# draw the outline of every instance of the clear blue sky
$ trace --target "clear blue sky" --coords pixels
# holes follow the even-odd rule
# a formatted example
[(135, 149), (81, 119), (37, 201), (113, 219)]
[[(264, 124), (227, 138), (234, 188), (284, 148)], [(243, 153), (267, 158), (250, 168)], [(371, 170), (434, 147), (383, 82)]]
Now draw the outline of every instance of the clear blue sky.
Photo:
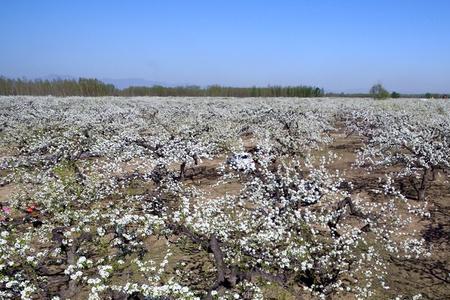
[(450, 0), (377, 0), (243, 1), (218, 0), (204, 1), (132, 1), (2, 0), (0, 7), (0, 74), (9, 77), (44, 77), (52, 74), (104, 78), (139, 78), (171, 84), (215, 84), (243, 86), (276, 84), (285, 85), (309, 84), (321, 86), (329, 91), (367, 91), (373, 83), (381, 81), (388, 89), (403, 92), (450, 92)]

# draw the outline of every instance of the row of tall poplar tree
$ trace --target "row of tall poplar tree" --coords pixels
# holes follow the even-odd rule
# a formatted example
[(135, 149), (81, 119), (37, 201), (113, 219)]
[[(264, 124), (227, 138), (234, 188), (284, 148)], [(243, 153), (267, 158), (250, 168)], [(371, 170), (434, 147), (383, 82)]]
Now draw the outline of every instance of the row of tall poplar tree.
[(317, 97), (325, 95), (323, 89), (317, 87), (307, 86), (279, 86), (257, 87), (227, 87), (216, 85), (209, 86), (204, 88), (197, 86), (190, 86), (168, 87), (158, 85), (152, 86), (133, 86), (123, 89), (118, 89), (114, 85), (105, 83), (97, 79), (90, 78), (45, 80), (37, 79), (33, 80), (23, 79), (12, 79), (4, 77), (0, 77), (0, 95), (26, 95), (45, 96), (49, 95), (56, 96), (88, 96), (92, 97), (99, 96), (200, 96), (223, 97)]

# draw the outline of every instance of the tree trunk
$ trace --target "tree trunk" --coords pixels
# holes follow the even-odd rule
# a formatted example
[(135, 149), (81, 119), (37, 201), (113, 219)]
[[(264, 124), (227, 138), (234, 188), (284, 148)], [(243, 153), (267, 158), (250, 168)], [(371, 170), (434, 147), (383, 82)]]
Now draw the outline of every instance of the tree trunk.
[(417, 194), (418, 194), (417, 199), (419, 201), (424, 201), (425, 199), (425, 188), (420, 188), (422, 189), (418, 189)]
[(430, 181), (435, 181), (436, 177), (436, 175), (437, 169), (433, 168), (431, 170), (431, 177)]
[(426, 200), (425, 199), (425, 194), (428, 183), (427, 180), (428, 173), (428, 169), (424, 168), (423, 171), (421, 179), (420, 177), (420, 182), (416, 182), (414, 178), (415, 177), (410, 177), (410, 182), (417, 194), (417, 200), (420, 201)]
[(181, 163), (180, 168), (179, 179), (182, 180), (184, 179), (184, 175), (186, 166), (186, 162), (182, 162), (182, 165)]

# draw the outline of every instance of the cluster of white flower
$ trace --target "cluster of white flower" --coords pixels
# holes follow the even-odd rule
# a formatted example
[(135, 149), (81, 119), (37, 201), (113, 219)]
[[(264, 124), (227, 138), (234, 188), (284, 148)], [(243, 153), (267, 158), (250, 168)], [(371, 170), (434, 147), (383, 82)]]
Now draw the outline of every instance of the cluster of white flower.
[(397, 167), (396, 178), (407, 178), (412, 188), (416, 191), (418, 200), (425, 201), (425, 193), (430, 184), (435, 178), (436, 172), (441, 171), (447, 172), (450, 168), (450, 117), (448, 107), (446, 108), (445, 103), (434, 102), (432, 103), (416, 101), (412, 103), (407, 103), (400, 109), (394, 109), (390, 106), (381, 105), (356, 109), (346, 116), (347, 125), (349, 132), (355, 132), (365, 137), (366, 141), (358, 156), (357, 164), (371, 168), (388, 167)]
[[(294, 292), (301, 290), (321, 298), (334, 294), (345, 295), (352, 293), (361, 298), (372, 298), (379, 288), (388, 289), (386, 279), (389, 254), (405, 258), (429, 256), (427, 244), (405, 228), (417, 218), (429, 217), (425, 203), (411, 203), (394, 186), (391, 176), (378, 192), (384, 199), (375, 201), (353, 194), (341, 172), (331, 172), (328, 164), (337, 158), (332, 153), (316, 159), (313, 152), (332, 141), (332, 129), (344, 118), (349, 131), (355, 131), (368, 139), (357, 160), (361, 164), (369, 162), (374, 166), (402, 164), (403, 169), (397, 176), (416, 176), (421, 169), (432, 172), (449, 168), (449, 132), (448, 113), (431, 119), (428, 115), (437, 108), (422, 104), (423, 109), (416, 112), (361, 101), (277, 99), (157, 99), (14, 97), (1, 97), (0, 102), (0, 186), (12, 184), (16, 192), (0, 205), (0, 298), (45, 299), (79, 298), (100, 299), (138, 297), (165, 299), (263, 299), (265, 290), (272, 285)], [(195, 172), (209, 158), (219, 162), (214, 188), (219, 189), (238, 181), (239, 189), (234, 193), (213, 194), (195, 185)]]

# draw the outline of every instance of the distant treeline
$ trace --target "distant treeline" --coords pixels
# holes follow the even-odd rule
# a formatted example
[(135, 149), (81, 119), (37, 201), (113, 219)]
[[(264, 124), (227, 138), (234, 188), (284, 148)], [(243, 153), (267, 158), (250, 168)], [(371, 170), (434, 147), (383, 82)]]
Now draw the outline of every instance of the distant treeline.
[(259, 87), (227, 87), (215, 85), (204, 88), (197, 86), (171, 87), (156, 86), (148, 87), (131, 87), (121, 90), (119, 94), (126, 96), (198, 96), (221, 97), (318, 97), (324, 95), (324, 90), (317, 87), (301, 86), (291, 86), (283, 87), (279, 86)]
[[(105, 83), (97, 79), (88, 78), (43, 80), (39, 79), (32, 80), (26, 79), (12, 79), (0, 76), (0, 95), (24, 95), (45, 96), (49, 95), (58, 96), (183, 96), (200, 97), (204, 96), (215, 97), (318, 97), (322, 96), (337, 97), (372, 97), (371, 93), (324, 93), (324, 90), (318, 87), (306, 86), (279, 86), (257, 87), (228, 87), (216, 85), (212, 85), (204, 88), (199, 86), (189, 86), (167, 87), (159, 85), (149, 86), (133, 86), (123, 89), (118, 89), (114, 85)], [(401, 94), (393, 92), (387, 97), (396, 98), (402, 97), (429, 98), (447, 98), (447, 95), (435, 93), (417, 94)]]
[(59, 96), (101, 96), (114, 95), (117, 93), (117, 89), (111, 84), (106, 84), (96, 79), (79, 78), (78, 80), (66, 79), (44, 80), (11, 79), (3, 77), (0, 77), (0, 95), (25, 95), (44, 96), (48, 95)]
[[(448, 99), (448, 94), (440, 93), (436, 93), (414, 94), (400, 94), (396, 92), (392, 92), (387, 98), (417, 98), (438, 99)], [(326, 97), (335, 97), (356, 98), (371, 98), (374, 96), (369, 93), (334, 93), (330, 92), (323, 95)]]
[(223, 97), (317, 97), (325, 95), (323, 89), (317, 87), (305, 86), (286, 86), (250, 87), (227, 87), (216, 85), (209, 86), (205, 88), (194, 86), (166, 87), (157, 85), (149, 87), (145, 86), (133, 86), (120, 90), (111, 84), (107, 84), (97, 79), (84, 78), (74, 79), (37, 80), (19, 79), (11, 79), (0, 76), (0, 95), (27, 95), (44, 96), (48, 95), (59, 96), (200, 96)]

